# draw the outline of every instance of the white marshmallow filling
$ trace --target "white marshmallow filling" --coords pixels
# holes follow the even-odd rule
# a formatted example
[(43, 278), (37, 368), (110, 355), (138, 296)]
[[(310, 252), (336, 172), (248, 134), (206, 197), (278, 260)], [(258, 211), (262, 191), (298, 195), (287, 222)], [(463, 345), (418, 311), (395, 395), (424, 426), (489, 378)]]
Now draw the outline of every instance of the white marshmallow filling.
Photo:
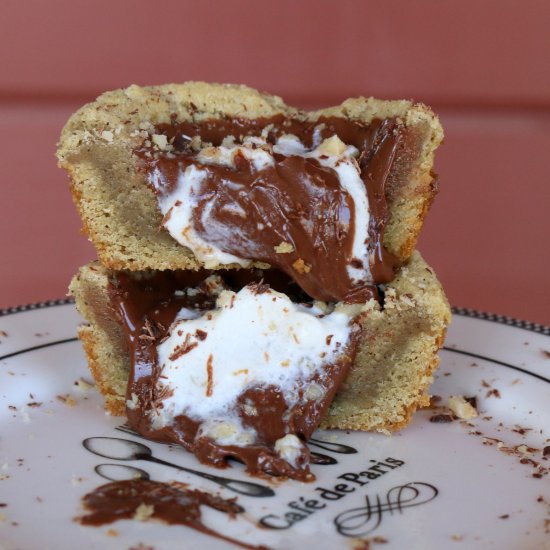
[[(179, 172), (176, 185), (170, 193), (158, 197), (158, 204), (163, 217), (163, 226), (177, 242), (191, 250), (196, 257), (208, 269), (220, 265), (237, 264), (247, 268), (255, 258), (244, 258), (225, 252), (215, 245), (207, 241), (194, 229), (193, 215), (199, 200), (205, 200), (200, 195), (201, 184), (208, 173), (206, 167), (212, 165), (235, 168), (235, 159), (239, 154), (250, 161), (257, 172), (276, 164), (272, 153), (288, 156), (298, 156), (317, 160), (321, 166), (334, 170), (344, 191), (349, 195), (354, 206), (354, 229), (352, 259), (361, 261), (361, 267), (347, 266), (348, 275), (353, 283), (372, 282), (368, 249), (369, 205), (366, 190), (356, 158), (360, 153), (354, 146), (346, 145), (335, 135), (320, 143), (320, 131), (315, 131), (314, 148), (308, 150), (296, 136), (286, 134), (279, 137), (274, 146), (267, 142), (267, 132), (262, 132), (262, 137), (248, 137), (238, 146), (230, 139), (226, 139), (222, 145), (205, 147), (196, 154), (197, 165), (191, 165)], [(201, 224), (228, 242), (234, 239), (237, 228), (228, 229), (208, 216), (215, 201), (213, 197), (202, 211)], [(157, 188), (167, 188), (167, 183), (161, 171), (155, 168), (150, 175), (151, 183)], [(233, 211), (238, 215), (246, 216), (245, 212)], [(239, 205), (228, 208), (240, 209)], [(237, 187), (242, 185), (234, 183)]]
[[(197, 438), (206, 437), (221, 445), (249, 446), (258, 440), (254, 429), (243, 425), (239, 411), (238, 398), (250, 388), (275, 386), (281, 391), (289, 409), (305, 400), (312, 399), (323, 399), (326, 391), (323, 386), (311, 381), (317, 375), (322, 377), (324, 365), (335, 363), (346, 350), (353, 328), (350, 322), (357, 311), (339, 307), (327, 314), (317, 305), (310, 307), (294, 303), (285, 295), (270, 289), (259, 291), (257, 285), (249, 285), (236, 292), (225, 290), (218, 295), (215, 309), (203, 313), (199, 316), (190, 310), (181, 310), (170, 328), (168, 336), (157, 347), (160, 375), (157, 382), (157, 389), (167, 395), (161, 406), (150, 411), (152, 426), (157, 429), (173, 424), (177, 416), (184, 415), (200, 424)], [(301, 442), (294, 434), (288, 434), (275, 443), (275, 451), (293, 467), (304, 448)], [(245, 402), (245, 412), (252, 415), (261, 413)]]

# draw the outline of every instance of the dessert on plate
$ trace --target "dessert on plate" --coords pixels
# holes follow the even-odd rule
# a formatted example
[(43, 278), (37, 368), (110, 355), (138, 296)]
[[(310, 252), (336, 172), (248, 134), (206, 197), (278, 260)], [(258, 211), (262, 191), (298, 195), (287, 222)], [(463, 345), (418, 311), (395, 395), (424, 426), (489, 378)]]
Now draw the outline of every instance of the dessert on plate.
[(194, 83), (143, 88), (135, 86), (104, 94), (75, 113), (63, 130), (58, 152), (60, 165), (70, 173), (72, 193), (86, 232), (98, 252), (98, 260), (81, 268), (70, 285), (79, 310), (88, 321), (79, 331), (92, 372), (110, 413), (127, 415), (129, 426), (148, 438), (179, 443), (207, 464), (223, 466), (228, 456), (243, 461), (249, 471), (310, 480), (307, 440), (317, 427), (388, 431), (404, 428), (415, 409), (428, 403), (427, 391), (451, 312), (436, 275), (414, 249), (424, 219), (437, 190), (432, 157), (443, 136), (437, 117), (426, 107), (406, 101), (382, 101), (369, 98), (350, 99), (336, 107), (308, 113), (285, 105), (280, 99), (243, 86)]

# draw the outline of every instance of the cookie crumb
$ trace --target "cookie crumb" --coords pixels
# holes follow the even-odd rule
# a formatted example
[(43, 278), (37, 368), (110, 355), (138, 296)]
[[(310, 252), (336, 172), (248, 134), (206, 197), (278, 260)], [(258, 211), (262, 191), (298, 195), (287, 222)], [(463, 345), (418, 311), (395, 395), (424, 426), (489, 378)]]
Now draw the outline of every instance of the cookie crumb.
[(297, 272), (301, 274), (308, 273), (311, 271), (311, 266), (304, 262), (303, 258), (298, 258), (292, 265), (292, 266)]
[(57, 399), (65, 404), (70, 407), (74, 407), (77, 403), (77, 402), (70, 394), (66, 394), (64, 395), (56, 395)]
[(168, 139), (166, 135), (160, 134), (153, 134), (151, 139), (153, 143), (156, 147), (162, 151), (169, 149), (168, 144)]
[(101, 139), (102, 139), (108, 143), (112, 143), (114, 138), (114, 136), (113, 132), (107, 130), (103, 130), (101, 134)]
[(145, 521), (151, 517), (154, 513), (154, 506), (145, 504), (146, 503), (141, 503), (136, 509), (134, 515), (134, 519), (138, 521)]
[(280, 244), (274, 247), (275, 252), (282, 254), (291, 253), (295, 250), (292, 244), (284, 241), (283, 240)]
[(450, 396), (448, 400), (448, 407), (456, 417), (460, 419), (467, 420), (474, 418), (478, 416), (478, 412), (474, 406), (462, 396)]

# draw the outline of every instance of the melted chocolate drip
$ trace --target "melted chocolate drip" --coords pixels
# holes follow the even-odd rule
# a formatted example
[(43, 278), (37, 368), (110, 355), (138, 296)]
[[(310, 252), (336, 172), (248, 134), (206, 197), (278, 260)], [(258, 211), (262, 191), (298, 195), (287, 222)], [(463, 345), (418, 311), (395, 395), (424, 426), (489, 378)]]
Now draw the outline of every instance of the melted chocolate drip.
[(200, 506), (205, 505), (234, 517), (243, 510), (234, 499), (227, 500), (198, 490), (190, 490), (155, 481), (135, 479), (118, 481), (102, 485), (83, 497), (83, 504), (89, 513), (77, 519), (81, 524), (89, 526), (99, 526), (112, 523), (118, 520), (135, 518), (140, 506), (144, 505), (149, 506), (150, 518), (162, 521), (171, 525), (184, 525), (203, 533), (247, 549), (269, 550), (264, 546), (253, 546), (226, 536), (202, 524)]
[[(267, 263), (276, 268), (263, 272), (256, 270), (219, 271), (229, 289), (237, 290), (254, 281), (266, 284), (300, 302), (316, 299), (360, 303), (378, 295), (375, 285), (391, 281), (398, 263), (383, 245), (383, 236), (388, 217), (387, 183), (400, 177), (397, 159), (408, 155), (411, 138), (409, 131), (398, 119), (374, 120), (369, 124), (338, 118), (322, 118), (314, 123), (279, 116), (268, 119), (228, 119), (158, 125), (154, 133), (166, 135), (176, 150), (168, 155), (145, 147), (136, 152), (146, 173), (160, 170), (165, 187), (153, 189), (160, 195), (171, 193), (181, 171), (198, 162), (190, 145), (193, 136), (217, 146), (228, 136), (233, 136), (241, 144), (245, 136), (258, 136), (268, 126), (267, 141), (273, 145), (282, 134), (294, 134), (308, 148), (335, 134), (345, 143), (356, 147), (360, 152), (358, 163), (369, 201), (370, 220), (368, 250), (373, 281), (351, 281), (347, 266), (361, 267), (359, 259), (351, 257), (355, 228), (354, 203), (341, 186), (335, 171), (322, 166), (316, 159), (273, 154), (275, 165), (257, 172), (243, 156), (236, 157), (236, 168), (201, 164), (206, 173), (198, 194), (198, 204), (193, 213), (193, 229), (206, 241), (233, 255)], [(197, 437), (200, 423), (186, 416), (178, 416), (170, 426), (153, 430), (148, 413), (161, 405), (167, 395), (156, 389), (161, 370), (157, 363), (157, 346), (165, 336), (178, 311), (183, 307), (207, 311), (214, 306), (214, 299), (207, 292), (188, 294), (174, 291), (197, 286), (210, 271), (161, 273), (139, 282), (123, 275), (112, 280), (111, 293), (122, 318), (133, 363), (126, 396), (135, 405), (127, 410), (129, 425), (148, 439), (178, 443), (195, 454), (201, 462), (220, 467), (226, 466), (226, 458), (235, 458), (244, 463), (250, 473), (282, 475), (306, 481), (314, 479), (309, 470), (309, 451), (305, 448), (293, 467), (274, 452), (274, 442), (287, 434), (294, 434), (304, 440), (309, 438), (329, 406), (355, 355), (358, 333), (353, 332), (340, 361), (325, 365), (322, 373), (302, 382), (304, 390), (312, 382), (322, 387), (324, 394), (319, 400), (301, 398), (301, 404), (290, 407), (277, 387), (250, 387), (239, 398), (237, 408), (243, 426), (254, 428), (258, 436), (253, 445), (242, 447), (218, 444), (206, 437)], [(275, 249), (282, 243), (289, 243), (294, 250), (281, 254)], [(203, 223), (203, 212), (209, 207), (208, 223)], [(235, 183), (246, 189), (245, 193), (235, 191)], [(236, 211), (246, 212), (244, 217), (234, 215)], [(246, 413), (256, 408), (258, 414)]]
[[(163, 195), (174, 189), (179, 174), (189, 166), (199, 164), (189, 144), (193, 135), (217, 146), (228, 136), (234, 136), (241, 143), (244, 136), (257, 135), (269, 125), (268, 142), (274, 143), (281, 134), (294, 134), (308, 148), (312, 148), (316, 127), (320, 140), (337, 134), (344, 143), (355, 146), (361, 153), (359, 160), (361, 176), (367, 191), (370, 212), (368, 249), (373, 282), (352, 282), (347, 270), (347, 266), (362, 267), (361, 260), (352, 257), (352, 247), (355, 233), (353, 200), (342, 188), (334, 170), (321, 166), (317, 160), (274, 154), (275, 165), (257, 172), (245, 157), (237, 157), (235, 169), (222, 166), (200, 165), (207, 175), (201, 183), (197, 206), (193, 215), (194, 230), (206, 241), (235, 256), (265, 262), (285, 272), (310, 296), (318, 300), (362, 303), (376, 295), (375, 285), (392, 281), (397, 262), (382, 244), (388, 213), (385, 188), (399, 150), (403, 152), (407, 148), (408, 130), (395, 119), (373, 120), (370, 124), (336, 117), (322, 118), (315, 122), (300, 121), (280, 115), (272, 118), (251, 120), (243, 119), (209, 120), (198, 123), (188, 122), (159, 125), (154, 132), (165, 135), (174, 143), (174, 154), (153, 154), (146, 148), (136, 151), (149, 175), (156, 170), (162, 173), (165, 186), (155, 188), (156, 193)], [(280, 254), (274, 249), (283, 242), (292, 245), (293, 252)], [(209, 223), (202, 223), (201, 218), (207, 206), (209, 210)], [(234, 212), (246, 212), (245, 218)], [(216, 231), (216, 227), (224, 227), (224, 232)], [(235, 183), (243, 187), (236, 190)]]
[[(249, 473), (257, 475), (264, 473), (307, 481), (315, 480), (309, 469), (309, 451), (305, 447), (294, 467), (274, 452), (274, 442), (288, 434), (294, 434), (304, 440), (309, 438), (320, 422), (351, 365), (357, 346), (358, 332), (353, 330), (346, 348), (337, 362), (323, 365), (323, 372), (303, 381), (299, 403), (290, 408), (278, 387), (252, 386), (239, 397), (237, 409), (244, 427), (254, 428), (258, 435), (257, 440), (250, 446), (221, 445), (206, 437), (197, 437), (200, 423), (184, 415), (177, 416), (171, 424), (159, 429), (153, 429), (148, 413), (153, 409), (162, 406), (162, 400), (168, 396), (156, 390), (160, 371), (157, 361), (157, 345), (165, 336), (177, 313), (182, 307), (209, 310), (215, 304), (205, 291), (191, 296), (182, 291), (197, 284), (209, 272), (159, 272), (154, 276), (138, 281), (120, 273), (111, 280), (110, 291), (112, 302), (117, 305), (126, 335), (132, 362), (126, 396), (129, 401), (134, 401), (135, 405), (127, 408), (128, 423), (130, 427), (148, 439), (176, 443), (193, 452), (202, 463), (225, 468), (227, 458), (234, 458), (244, 463)], [(263, 280), (265, 274), (275, 287), (289, 289), (290, 295), (299, 296), (300, 292), (285, 275), (273, 270), (241, 270), (216, 273), (226, 275), (226, 284), (236, 290), (252, 280)], [(306, 399), (303, 393), (310, 383), (316, 383), (323, 391), (322, 398)], [(255, 409), (257, 414), (246, 413)], [(262, 291), (262, 285), (258, 285), (258, 292)]]

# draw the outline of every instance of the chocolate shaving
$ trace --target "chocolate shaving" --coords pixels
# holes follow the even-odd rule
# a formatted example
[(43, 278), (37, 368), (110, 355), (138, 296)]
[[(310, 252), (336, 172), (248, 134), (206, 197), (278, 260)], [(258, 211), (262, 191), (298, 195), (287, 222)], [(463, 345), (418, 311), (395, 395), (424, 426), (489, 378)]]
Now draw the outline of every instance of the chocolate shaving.
[(163, 328), (161, 324), (152, 322), (148, 317), (146, 317), (142, 329), (142, 335), (139, 337), (145, 336), (155, 340), (159, 338), (163, 331)]
[(160, 232), (165, 224), (169, 221), (172, 215), (173, 209), (173, 207), (166, 212), (166, 213), (162, 219), (161, 223), (157, 229), (157, 232)]
[(532, 431), (532, 428), (525, 428), (518, 425), (516, 425), (516, 426), (512, 431), (521, 435), (524, 435), (529, 432)]
[(155, 397), (155, 403), (152, 405), (156, 407), (154, 408), (159, 408), (162, 401), (172, 396), (173, 394), (173, 389), (167, 386), (161, 386), (163, 387), (159, 390), (157, 389)]
[[(250, 290), (256, 295), (259, 295), (264, 293), (270, 290), (270, 285), (265, 283), (263, 283), (263, 278), (262, 280), (257, 283), (256, 283), (249, 285)], [(231, 308), (233, 304), (232, 302), (231, 306)]]
[(437, 414), (439, 415), (434, 415), (430, 417), (429, 421), (435, 423), (449, 423), (453, 421), (454, 421), (455, 417), (453, 415), (449, 414)]
[(207, 397), (211, 397), (213, 392), (213, 363), (212, 365), (213, 357), (211, 353), (208, 358), (206, 367), (207, 371), (207, 384), (206, 395)]
[(477, 397), (475, 396), (471, 397), (464, 397), (465, 401), (468, 402), (477, 412)]
[(198, 346), (198, 342), (191, 342), (191, 334), (187, 333), (184, 342), (180, 345), (175, 348), (173, 353), (169, 357), (169, 361), (173, 361), (188, 353), (193, 349)]
[(432, 408), (437, 407), (436, 403), (440, 402), (442, 401), (442, 397), (438, 395), (434, 395), (430, 397), (430, 402), (429, 407)]

